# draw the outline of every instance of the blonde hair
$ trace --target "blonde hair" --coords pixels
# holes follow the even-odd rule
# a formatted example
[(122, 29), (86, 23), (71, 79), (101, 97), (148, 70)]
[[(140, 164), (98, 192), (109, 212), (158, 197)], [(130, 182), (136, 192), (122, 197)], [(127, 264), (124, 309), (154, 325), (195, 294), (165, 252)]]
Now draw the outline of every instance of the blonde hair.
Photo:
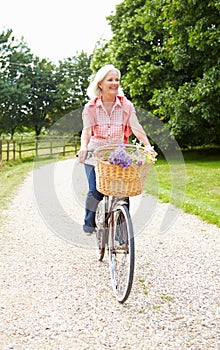
[[(119, 77), (119, 79), (121, 78), (121, 74), (120, 70), (115, 67), (111, 64), (108, 64), (99, 69), (87, 89), (87, 94), (89, 97), (90, 98), (100, 97), (102, 95), (102, 91), (98, 85), (105, 77), (109, 72), (110, 71), (115, 71), (118, 73)], [(121, 87), (119, 87), (117, 95), (122, 96), (124, 95), (123, 91)]]

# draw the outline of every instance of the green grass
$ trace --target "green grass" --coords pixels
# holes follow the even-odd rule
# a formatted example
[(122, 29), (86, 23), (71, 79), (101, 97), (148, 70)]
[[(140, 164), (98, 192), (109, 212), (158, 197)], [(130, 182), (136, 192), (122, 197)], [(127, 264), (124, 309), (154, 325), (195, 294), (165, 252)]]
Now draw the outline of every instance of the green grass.
[(170, 161), (168, 165), (167, 161), (163, 159), (158, 161), (153, 167), (150, 172), (146, 182), (145, 188), (147, 192), (158, 197), (163, 202), (172, 202), (176, 207), (180, 207), (186, 212), (200, 216), (202, 219), (210, 223), (215, 224), (220, 228), (220, 158), (218, 154), (206, 152), (188, 152), (183, 153), (185, 162)]
[[(4, 162), (4, 164), (2, 168), (0, 168), (0, 180), (1, 188), (0, 205), (1, 209), (6, 209), (10, 204), (19, 186), (25, 178), (27, 173), (33, 168), (33, 162), (27, 161), (22, 163), (19, 161), (15, 161), (17, 162)], [(2, 218), (2, 214), (0, 211), (0, 222), (2, 221), (3, 217)]]

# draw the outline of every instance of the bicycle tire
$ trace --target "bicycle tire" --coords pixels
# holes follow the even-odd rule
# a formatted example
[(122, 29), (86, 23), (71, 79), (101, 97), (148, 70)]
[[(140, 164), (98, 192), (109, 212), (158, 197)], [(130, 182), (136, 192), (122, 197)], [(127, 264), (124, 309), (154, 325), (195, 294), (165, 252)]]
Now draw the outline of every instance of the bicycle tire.
[(97, 245), (96, 249), (98, 261), (102, 261), (104, 257), (105, 253), (105, 244), (103, 244), (103, 229), (97, 229), (96, 234), (96, 245)]
[(125, 204), (118, 204), (116, 208), (112, 213), (112, 216), (110, 222), (109, 247), (109, 262), (111, 278), (114, 293), (117, 299), (120, 303), (124, 303), (126, 301), (130, 294), (133, 282), (134, 271), (135, 253), (134, 240), (133, 227), (129, 211)]
[(106, 227), (105, 218), (105, 208), (106, 204), (105, 202), (106, 198), (99, 203), (99, 204), (96, 211), (96, 219), (95, 217), (96, 223), (96, 227), (97, 225), (96, 232), (96, 249), (98, 260), (101, 261), (103, 260), (108, 242), (108, 228)]

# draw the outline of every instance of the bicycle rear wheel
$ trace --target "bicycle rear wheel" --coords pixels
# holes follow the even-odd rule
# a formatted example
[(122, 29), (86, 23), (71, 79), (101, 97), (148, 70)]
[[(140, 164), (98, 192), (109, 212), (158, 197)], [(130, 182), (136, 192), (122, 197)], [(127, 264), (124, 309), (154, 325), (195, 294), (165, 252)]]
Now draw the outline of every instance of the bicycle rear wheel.
[(120, 303), (124, 303), (127, 299), (130, 293), (132, 287), (134, 272), (134, 265), (135, 255), (134, 242), (133, 227), (130, 215), (127, 207), (124, 203), (123, 205), (118, 205), (115, 211), (112, 212), (112, 217), (110, 221), (109, 248), (110, 271), (113, 289), (115, 295), (117, 299)]
[(96, 227), (97, 225), (96, 232), (96, 236), (97, 256), (99, 261), (102, 261), (104, 257), (106, 248), (108, 243), (108, 229), (105, 218), (106, 216), (106, 207), (108, 204), (108, 199), (104, 198), (99, 204), (96, 211)]

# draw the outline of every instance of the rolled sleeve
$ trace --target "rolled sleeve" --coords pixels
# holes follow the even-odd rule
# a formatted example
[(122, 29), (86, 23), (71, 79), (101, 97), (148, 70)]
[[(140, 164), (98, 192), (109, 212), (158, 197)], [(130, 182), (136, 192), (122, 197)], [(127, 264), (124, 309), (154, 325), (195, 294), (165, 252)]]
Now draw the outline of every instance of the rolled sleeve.
[(84, 108), (82, 116), (83, 122), (83, 127), (86, 128), (92, 127), (92, 124), (90, 118), (89, 119), (87, 108)]
[(136, 111), (132, 111), (132, 113), (129, 119), (129, 123), (132, 130), (132, 131), (134, 130), (138, 130), (142, 131), (143, 129), (137, 118), (137, 116), (135, 112)]

